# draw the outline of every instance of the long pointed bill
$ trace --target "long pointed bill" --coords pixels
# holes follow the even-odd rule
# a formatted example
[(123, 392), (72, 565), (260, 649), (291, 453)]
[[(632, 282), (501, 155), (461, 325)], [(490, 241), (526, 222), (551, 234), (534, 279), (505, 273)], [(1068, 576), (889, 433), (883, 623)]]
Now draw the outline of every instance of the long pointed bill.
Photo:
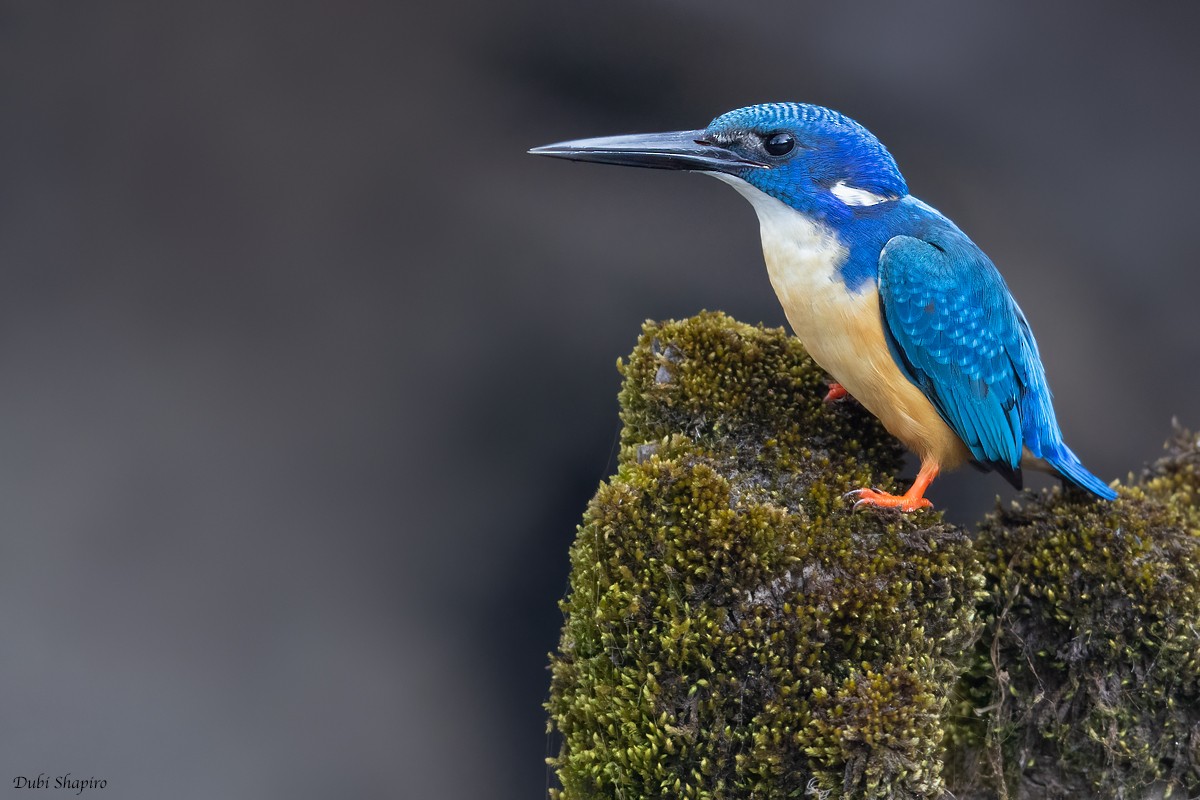
[(742, 157), (729, 150), (705, 140), (703, 130), (650, 134), (640, 134), (584, 139), (547, 145), (530, 149), (528, 153), (572, 160), (648, 168), (718, 172), (731, 172), (746, 168), (760, 168), (768, 165)]

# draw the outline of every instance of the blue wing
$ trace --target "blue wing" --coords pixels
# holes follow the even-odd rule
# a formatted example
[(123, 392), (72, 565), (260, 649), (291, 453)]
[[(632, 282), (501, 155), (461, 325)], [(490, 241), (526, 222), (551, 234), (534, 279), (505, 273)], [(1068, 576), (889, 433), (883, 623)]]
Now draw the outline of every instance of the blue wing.
[(1063, 442), (1036, 343), (1024, 317), (994, 265), (966, 236), (953, 227), (926, 238), (896, 236), (882, 250), (879, 266), (879, 294), (885, 334), (894, 359), (906, 376), (921, 390), (966, 445), (976, 461), (1005, 475), (1014, 485), (1021, 486), (1020, 463), (1024, 448), (1053, 466), (1064, 477), (1108, 500), (1116, 494), (1087, 470)]
[(923, 391), (950, 427), (960, 436), (976, 461), (1004, 473), (1017, 484), (1024, 438), (1020, 400), (1030, 387), (1030, 368), (1040, 372), (1035, 350), (1026, 342), (1027, 327), (1000, 275), (985, 255), (962, 235), (940, 237), (937, 243), (903, 235), (890, 240), (882, 252), (879, 267), (879, 291), (885, 331), (894, 358), (908, 378)]

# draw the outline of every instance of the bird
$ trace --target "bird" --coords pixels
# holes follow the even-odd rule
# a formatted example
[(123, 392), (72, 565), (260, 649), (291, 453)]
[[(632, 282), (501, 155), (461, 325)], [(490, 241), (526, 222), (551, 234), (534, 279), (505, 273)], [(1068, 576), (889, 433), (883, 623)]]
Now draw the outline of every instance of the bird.
[(1063, 439), (1036, 341), (1026, 318), (993, 262), (957, 225), (933, 207), (911, 195), (895, 159), (875, 135), (843, 113), (818, 105), (781, 101), (748, 106), (719, 115), (705, 129), (582, 139), (535, 147), (528, 153), (576, 161), (706, 173), (734, 187), (757, 213), (767, 273), (791, 327), (813, 360), (833, 378), (826, 401), (852, 395), (921, 460), (918, 474), (908, 490), (898, 496), (872, 487), (853, 490), (854, 510), (866, 506), (911, 512), (933, 507), (925, 492), (939, 474), (968, 462), (1003, 476), (1019, 490), (1025, 468), (1048, 472), (1104, 500), (1116, 499), (1115, 490), (1087, 470)]

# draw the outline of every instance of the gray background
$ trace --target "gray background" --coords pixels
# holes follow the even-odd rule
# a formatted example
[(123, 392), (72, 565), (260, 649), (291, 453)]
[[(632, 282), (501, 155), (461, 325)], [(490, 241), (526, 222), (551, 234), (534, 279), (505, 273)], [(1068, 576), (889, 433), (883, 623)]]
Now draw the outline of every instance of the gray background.
[[(1037, 331), (1067, 438), (1098, 475), (1115, 478), (1157, 456), (1173, 414), (1200, 426), (1197, 319), (1197, 11), (1192, 7), (1092, 3), (530, 2), (435, 4), (253, 1), (236, 3), (5, 3), (0, 6), (0, 726), (0, 797), (18, 774), (107, 778), (103, 798), (539, 798), (545, 790), (544, 661), (556, 638), (569, 542), (587, 498), (612, 467), (618, 378), (612, 363), (631, 348), (641, 321), (719, 308), (745, 320), (784, 324), (763, 270), (753, 211), (730, 189), (701, 176), (572, 165), (524, 156), (527, 147), (577, 136), (701, 127), (720, 111), (757, 101), (791, 99), (829, 104), (862, 121), (891, 147), (916, 194), (951, 215), (998, 263)], [(958, 520), (977, 519), (1006, 485), (968, 470), (936, 483), (931, 496)]]

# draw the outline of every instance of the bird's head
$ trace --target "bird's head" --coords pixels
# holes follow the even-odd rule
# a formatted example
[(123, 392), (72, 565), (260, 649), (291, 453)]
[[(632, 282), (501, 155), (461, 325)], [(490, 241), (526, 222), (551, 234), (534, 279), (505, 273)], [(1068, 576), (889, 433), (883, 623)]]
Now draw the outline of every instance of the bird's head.
[(607, 137), (564, 142), (532, 149), (531, 153), (566, 159), (652, 168), (698, 171), (736, 178), (806, 214), (836, 218), (863, 207), (873, 206), (899, 199), (907, 194), (907, 186), (893, 158), (879, 140), (862, 126), (838, 112), (819, 106), (796, 103), (768, 103), (737, 109), (717, 117), (703, 130)]

